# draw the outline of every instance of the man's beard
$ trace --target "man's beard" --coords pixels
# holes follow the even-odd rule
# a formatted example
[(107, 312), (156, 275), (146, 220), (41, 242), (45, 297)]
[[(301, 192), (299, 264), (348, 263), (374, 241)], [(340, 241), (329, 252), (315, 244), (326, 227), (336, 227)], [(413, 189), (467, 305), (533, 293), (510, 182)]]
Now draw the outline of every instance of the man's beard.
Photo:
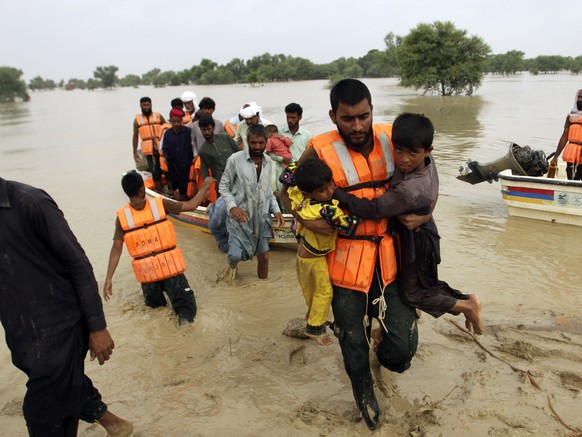
[(255, 157), (259, 157), (263, 155), (264, 151), (265, 150), (260, 150), (250, 149), (249, 151), (251, 156)]
[(354, 141), (350, 136), (350, 135), (345, 133), (338, 128), (338, 132), (348, 147), (354, 150), (359, 150), (368, 144), (372, 135), (372, 128), (371, 126), (368, 132), (357, 132), (360, 133), (364, 133), (364, 136), (362, 140)]
[(576, 107), (577, 105), (577, 110), (582, 111), (582, 101), (577, 101)]
[(146, 116), (148, 116), (152, 114), (152, 109), (147, 109), (149, 110), (142, 109), (142, 114)]

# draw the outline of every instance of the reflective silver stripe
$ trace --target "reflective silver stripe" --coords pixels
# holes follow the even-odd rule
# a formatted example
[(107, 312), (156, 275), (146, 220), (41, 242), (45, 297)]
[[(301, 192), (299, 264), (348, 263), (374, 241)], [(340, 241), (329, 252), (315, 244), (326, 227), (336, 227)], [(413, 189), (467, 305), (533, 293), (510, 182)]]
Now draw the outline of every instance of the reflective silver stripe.
[(161, 218), (160, 212), (159, 212), (156, 200), (156, 199), (151, 198), (153, 199), (149, 199), (150, 206), (154, 219), (154, 221), (159, 221)]
[(337, 141), (332, 144), (340, 161), (340, 163), (344, 171), (348, 185), (354, 185), (360, 182), (360, 180), (353, 161), (352, 160), (345, 144), (343, 141)]
[(126, 220), (128, 224), (129, 229), (131, 229), (135, 228), (135, 224), (131, 213), (130, 208), (126, 207), (124, 209), (124, 213)]
[(394, 163), (393, 156), (391, 150), (390, 143), (390, 139), (387, 134), (383, 133), (378, 133), (378, 137), (380, 141), (383, 152), (384, 158), (385, 156), (386, 172), (388, 177), (392, 177), (394, 173)]

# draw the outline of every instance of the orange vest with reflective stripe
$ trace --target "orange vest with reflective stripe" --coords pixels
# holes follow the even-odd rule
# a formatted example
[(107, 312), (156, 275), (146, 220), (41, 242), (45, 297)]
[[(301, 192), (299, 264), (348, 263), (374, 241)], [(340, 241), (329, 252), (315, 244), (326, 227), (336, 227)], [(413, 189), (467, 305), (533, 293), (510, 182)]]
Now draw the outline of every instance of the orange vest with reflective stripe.
[(144, 155), (152, 155), (155, 147), (157, 148), (162, 133), (161, 124), (161, 115), (155, 111), (147, 117), (142, 114), (136, 114), (135, 118), (138, 126), (138, 131), (141, 141), (141, 150)]
[(167, 218), (162, 198), (147, 198), (145, 208), (138, 211), (128, 204), (116, 211), (121, 227), (124, 231), (124, 242), (130, 254), (134, 258), (132, 264), (137, 280), (142, 283), (155, 282), (173, 277), (184, 272), (186, 268), (182, 253), (176, 246), (176, 238), (173, 225)]
[[(374, 125), (373, 129), (374, 135), (374, 146), (367, 159), (362, 155), (347, 147), (338, 132), (334, 131), (313, 137), (308, 147), (314, 147), (319, 157), (329, 165), (333, 173), (333, 180), (336, 186), (343, 188), (352, 187), (350, 193), (361, 198), (373, 199), (382, 195), (386, 190), (386, 184), (394, 172), (394, 157), (390, 138), (392, 129), (392, 125)], [(334, 285), (367, 293), (374, 279), (375, 267), (379, 256), (381, 278), (384, 286), (394, 281), (397, 273), (397, 264), (393, 240), (388, 230), (388, 220), (362, 220), (353, 237), (349, 238), (337, 236), (336, 249), (327, 256), (331, 282)]]
[(568, 142), (563, 152), (563, 161), (571, 163), (582, 163), (582, 115), (570, 115), (569, 120), (571, 124), (570, 124), (568, 132)]

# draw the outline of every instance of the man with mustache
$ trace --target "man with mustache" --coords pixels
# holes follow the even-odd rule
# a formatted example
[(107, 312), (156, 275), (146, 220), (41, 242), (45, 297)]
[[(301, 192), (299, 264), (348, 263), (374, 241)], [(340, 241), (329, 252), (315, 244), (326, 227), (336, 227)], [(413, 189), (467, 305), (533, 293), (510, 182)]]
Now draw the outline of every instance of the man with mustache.
[[(419, 342), (414, 309), (402, 302), (396, 280), (397, 268), (396, 235), (390, 231), (389, 221), (385, 218), (380, 220), (362, 220), (353, 236), (338, 235), (335, 251), (328, 254), (328, 266), (333, 289), (332, 307), (334, 316), (333, 331), (339, 341), (346, 371), (351, 381), (355, 401), (368, 427), (375, 430), (380, 424), (380, 411), (373, 387), (369, 356), (373, 343), (371, 339), (371, 317), (377, 318), (381, 327), (382, 339), (374, 350), (380, 363), (389, 370), (401, 373), (408, 369)], [(373, 199), (384, 193), (395, 168), (391, 137), (391, 125), (373, 125), (371, 94), (365, 84), (355, 79), (346, 79), (337, 83), (330, 92), (331, 109), (328, 116), (338, 129), (314, 137), (300, 159), (299, 164), (310, 158), (319, 158), (326, 162), (332, 170), (334, 184), (359, 197)], [(301, 221), (306, 228), (325, 234), (331, 233), (333, 229), (323, 220)], [(429, 216), (409, 217), (411, 227), (427, 220)], [(283, 194), (286, 207), (291, 210), (286, 193)]]
[(141, 113), (135, 116), (133, 127), (133, 138), (132, 143), (134, 159), (137, 165), (141, 159), (137, 152), (138, 140), (141, 139), (141, 153), (146, 156), (148, 167), (148, 171), (152, 173), (152, 177), (155, 183), (155, 190), (161, 193), (162, 188), (161, 181), (162, 172), (160, 167), (159, 150), (161, 135), (163, 131), (162, 127), (165, 123), (165, 119), (160, 113), (152, 111), (152, 102), (150, 97), (141, 97), (140, 102)]

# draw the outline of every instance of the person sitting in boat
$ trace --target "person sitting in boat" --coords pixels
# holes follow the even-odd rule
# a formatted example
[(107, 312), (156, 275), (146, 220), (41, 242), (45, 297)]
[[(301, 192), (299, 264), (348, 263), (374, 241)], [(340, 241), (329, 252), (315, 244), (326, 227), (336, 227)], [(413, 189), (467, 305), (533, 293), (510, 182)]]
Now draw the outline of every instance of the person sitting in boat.
[(162, 150), (164, 156), (168, 167), (173, 188), (178, 190), (179, 200), (188, 200), (187, 196), (190, 173), (190, 168), (194, 159), (191, 143), (191, 129), (181, 123), (184, 112), (177, 108), (170, 110), (170, 122), (173, 128), (165, 130), (162, 140), (163, 145)]
[(250, 103), (245, 103), (237, 113), (232, 117), (224, 122), (225, 131), (233, 138), (236, 138), (238, 127), (240, 123), (243, 119), (239, 112), (250, 105)]
[(327, 262), (326, 255), (335, 249), (335, 243), (338, 229), (349, 235), (353, 234), (358, 222), (356, 217), (348, 216), (339, 208), (337, 200), (333, 200), (332, 196), (335, 188), (330, 167), (323, 161), (319, 159), (307, 159), (293, 170), (294, 163), (286, 169), (292, 171), (291, 175), (282, 178), (288, 186), (287, 193), (291, 202), (292, 209), (304, 220), (325, 219), (337, 230), (328, 235), (314, 232), (306, 228), (299, 222), (296, 232), (299, 242), (297, 254), (297, 278), (302, 290), (308, 308), (305, 335), (321, 346), (327, 346), (333, 343), (326, 331), (326, 324), (333, 293)]
[(243, 120), (239, 125), (235, 139), (236, 143), (241, 145), (241, 148), (246, 149), (248, 148), (247, 135), (247, 131), (251, 125), (258, 124), (265, 126), (272, 123), (263, 117), (261, 111), (261, 107), (257, 105), (257, 103), (253, 101), (247, 106), (242, 108), (239, 113)]
[(183, 211), (194, 211), (204, 199), (214, 179), (210, 177), (206, 178), (196, 196), (187, 202), (178, 202), (161, 197), (146, 198), (144, 182), (141, 175), (132, 170), (122, 177), (121, 184), (125, 193), (129, 198), (129, 203), (118, 210), (112, 247), (110, 253), (106, 277), (103, 289), (103, 297), (107, 302), (113, 294), (112, 279), (121, 257), (124, 241), (133, 259), (132, 264), (136, 278), (141, 284), (146, 305), (155, 308), (166, 305), (165, 291), (177, 316), (179, 324), (189, 323), (194, 320), (197, 310), (194, 294), (184, 274), (185, 265), (182, 253), (176, 245), (176, 238), (173, 225), (167, 218), (167, 213), (178, 214)]
[[(388, 190), (379, 197), (372, 200), (357, 197), (337, 188), (334, 193), (334, 198), (340, 201), (340, 205), (359, 217), (368, 219), (391, 218), (403, 214), (413, 213), (422, 215), (430, 214), (438, 196), (438, 174), (431, 154), (434, 131), (432, 122), (422, 114), (405, 113), (398, 116), (393, 123), (392, 133), (396, 162), (396, 168)], [(438, 279), (437, 266), (440, 262), (440, 248), (438, 231), (433, 216), (416, 231), (408, 229), (395, 219), (400, 241), (402, 265), (399, 274), (402, 300), (411, 306), (426, 312), (436, 318), (445, 313), (459, 314), (463, 313), (466, 319), (465, 325), (467, 329), (481, 335), (483, 328), (480, 312), (480, 302), (477, 296), (464, 294)]]
[(563, 161), (567, 162), (566, 172), (568, 180), (582, 180), (582, 150), (582, 89), (579, 89), (576, 94), (573, 108), (566, 118), (564, 129), (557, 146), (555, 154), (551, 161), (551, 166), (556, 167), (558, 158), (563, 150)]
[(268, 275), (268, 255), (269, 247), (268, 242), (271, 237), (272, 213), (276, 219), (276, 227), (282, 228), (284, 224), (284, 219), (272, 190), (271, 174), (272, 170), (272, 160), (264, 153), (268, 137), (265, 127), (259, 124), (249, 126), (247, 133), (248, 148), (233, 154), (228, 158), (219, 186), (221, 197), (224, 201), (228, 212), (227, 222), (228, 240), (228, 266), (224, 273), (219, 275), (219, 279), (225, 279), (232, 285), (240, 261), (249, 260), (256, 256), (258, 260), (257, 274), (260, 279), (266, 279)]

